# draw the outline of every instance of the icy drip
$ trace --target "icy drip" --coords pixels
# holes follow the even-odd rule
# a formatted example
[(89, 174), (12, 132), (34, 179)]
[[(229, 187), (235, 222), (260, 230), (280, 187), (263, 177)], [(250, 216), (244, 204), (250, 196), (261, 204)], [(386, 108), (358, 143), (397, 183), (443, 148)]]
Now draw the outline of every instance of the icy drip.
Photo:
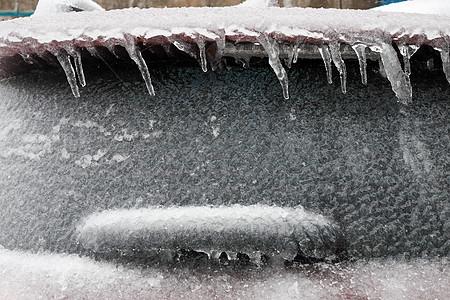
[(352, 47), (357, 55), (358, 58), (360, 71), (362, 83), (367, 86), (367, 63), (366, 50), (367, 46), (360, 44), (352, 46)]
[(22, 52), (19, 53), (23, 60), (28, 64), (34, 64), (34, 62), (32, 56), (28, 53), (20, 53)]
[(151, 96), (155, 96), (154, 88), (152, 84), (150, 74), (148, 70), (147, 64), (143, 58), (141, 53), (137, 46), (135, 45), (133, 40), (126, 38), (126, 42), (125, 47), (131, 59), (135, 62), (138, 67), (145, 82), (148, 91)]
[(450, 51), (448, 50), (443, 50), (439, 53), (441, 53), (441, 58), (443, 66), (443, 70), (445, 74), (447, 80), (450, 84)]
[(81, 53), (79, 49), (73, 49), (69, 52), (72, 57), (73, 57), (75, 65), (75, 69), (79, 82), (82, 87), (84, 87), (86, 86), (86, 82), (84, 73), (82, 63)]
[(67, 79), (68, 82), (71, 88), (73, 95), (78, 98), (80, 95), (79, 89), (77, 83), (75, 71), (70, 60), (70, 56), (68, 55), (66, 51), (62, 50), (55, 53), (56, 57), (64, 71), (66, 75)]
[(410, 59), (418, 49), (418, 47), (405, 45), (400, 45), (399, 47), (398, 45), (401, 54), (403, 57), (404, 66), (404, 70), (405, 74), (409, 77), (411, 74), (411, 70)]
[(116, 53), (115, 49), (115, 45), (108, 45), (107, 47), (111, 54), (113, 54), (115, 58), (120, 59), (120, 56)]
[(283, 50), (287, 53), (287, 57), (284, 60), (286, 66), (290, 69), (294, 60), (294, 57), (296, 53), (298, 50), (298, 45), (296, 44), (292, 45), (285, 45)]
[(297, 63), (299, 54), (299, 44), (296, 44), (294, 47), (294, 53), (292, 61), (294, 64)]
[(412, 88), (409, 80), (409, 76), (404, 73), (402, 69), (395, 50), (390, 44), (384, 43), (381, 46), (380, 54), (382, 63), (384, 67), (387, 77), (391, 84), (393, 90), (397, 97), (401, 103), (406, 104), (410, 103), (412, 98)]
[(408, 50), (408, 46), (404, 45), (400, 45), (399, 48), (400, 52), (403, 57), (404, 69), (405, 74), (409, 77), (411, 73), (410, 58), (409, 52)]
[(219, 36), (219, 39), (216, 39), (216, 44), (218, 53), (221, 58), (224, 55), (226, 46), (226, 41), (225, 32), (221, 32)]
[(207, 63), (206, 56), (205, 45), (204, 41), (199, 40), (197, 43), (199, 50), (200, 61), (203, 72), (207, 72)]
[(285, 99), (289, 99), (289, 95), (288, 78), (287, 74), (281, 63), (279, 56), (279, 47), (276, 41), (266, 35), (258, 36), (258, 40), (268, 54), (269, 63), (278, 78), (283, 90), (283, 96)]
[(329, 46), (331, 54), (332, 59), (339, 72), (340, 76), (341, 86), (342, 93), (346, 94), (347, 90), (346, 86), (347, 80), (347, 74), (345, 62), (343, 61), (340, 50), (340, 44), (338, 43), (331, 43)]
[(332, 73), (331, 62), (332, 60), (330, 52), (328, 45), (323, 45), (319, 46), (319, 51), (325, 65), (325, 67), (327, 75), (327, 79), (329, 84), (332, 84)]
[(99, 56), (98, 52), (95, 47), (96, 46), (90, 46), (92, 47), (87, 47), (86, 49), (90, 54), (93, 58), (94, 57), (98, 58)]
[(243, 67), (246, 69), (248, 69), (250, 67), (250, 63), (251, 57), (249, 56), (244, 56), (238, 59), (236, 59), (236, 62), (241, 62)]
[(179, 41), (173, 41), (173, 45), (178, 49), (190, 55), (191, 57), (196, 58), (198, 58), (197, 57), (193, 48), (193, 45), (185, 42)]

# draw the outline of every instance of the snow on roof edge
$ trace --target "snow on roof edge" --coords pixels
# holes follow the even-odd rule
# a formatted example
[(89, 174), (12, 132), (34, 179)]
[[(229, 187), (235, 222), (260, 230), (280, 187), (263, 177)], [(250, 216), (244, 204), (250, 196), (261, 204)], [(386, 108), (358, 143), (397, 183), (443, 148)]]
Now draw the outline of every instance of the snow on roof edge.
[(373, 45), (388, 41), (412, 45), (428, 44), (437, 48), (448, 48), (450, 39), (449, 16), (424, 15), (373, 11), (301, 8), (257, 8), (235, 7), (211, 8), (204, 7), (200, 8), (156, 8), (142, 9), (134, 8), (119, 10), (72, 13), (47, 16), (38, 16), (0, 22), (0, 57), (9, 56), (19, 52), (38, 50), (44, 48), (61, 48), (63, 44), (71, 44), (75, 46), (85, 46), (95, 44), (123, 44), (125, 33), (144, 43), (162, 43), (174, 37), (190, 41), (201, 39), (211, 41), (223, 38), (228, 40), (256, 42), (256, 36), (265, 33), (280, 41), (289, 41), (301, 40), (313, 43), (336, 41), (352, 44), (361, 43)]

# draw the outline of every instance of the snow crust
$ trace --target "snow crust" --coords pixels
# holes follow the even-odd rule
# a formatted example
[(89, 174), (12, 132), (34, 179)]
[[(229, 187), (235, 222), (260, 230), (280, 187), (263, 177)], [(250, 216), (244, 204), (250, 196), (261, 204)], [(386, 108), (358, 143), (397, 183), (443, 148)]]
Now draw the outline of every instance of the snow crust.
[[(96, 41), (104, 43), (116, 39), (123, 40), (123, 34), (132, 35), (142, 41), (150, 41), (154, 38), (184, 35), (188, 38), (212, 41), (223, 38), (238, 40), (256, 41), (247, 31), (256, 36), (266, 33), (280, 41), (290, 41), (301, 39), (313, 42), (341, 41), (351, 44), (362, 42), (369, 44), (378, 44), (382, 41), (401, 41), (408, 44), (425, 43), (435, 44), (442, 40), (448, 39), (449, 31), (446, 26), (449, 22), (449, 17), (445, 16), (440, 17), (371, 11), (301, 8), (278, 8), (230, 7), (202, 8), (155, 8), (143, 9), (133, 8), (100, 12), (82, 12), (75, 14), (64, 14), (49, 16), (37, 16), (7, 21), (0, 24), (1, 41), (0, 56), (8, 55), (5, 47), (12, 48), (18, 40), (26, 43), (20, 48), (34, 47), (53, 42), (72, 42), (74, 46)], [(26, 42), (27, 37), (35, 40)]]
[(321, 264), (314, 267), (294, 270), (276, 270), (272, 268), (255, 271), (230, 272), (222, 271), (217, 272), (182, 270), (170, 271), (154, 268), (139, 269), (99, 262), (71, 255), (55, 254), (36, 254), (0, 249), (0, 298), (5, 299), (179, 299), (183, 298), (192, 299), (335, 299), (446, 299), (450, 296), (450, 277), (448, 260), (435, 261), (423, 260), (404, 261), (386, 260), (363, 261), (344, 265), (333, 265)]
[(331, 222), (321, 215), (306, 212), (303, 207), (291, 208), (283, 208), (274, 206), (254, 205), (248, 206), (235, 205), (223, 206), (159, 207), (145, 209), (119, 210), (105, 211), (88, 217), (78, 229), (79, 235), (78, 239), (84, 248), (97, 252), (101, 252), (117, 250), (126, 251), (134, 249), (190, 249), (207, 253), (214, 251), (222, 252), (227, 251), (235, 252), (252, 253), (256, 250), (269, 254), (276, 252), (281, 253), (285, 259), (293, 260), (299, 251), (298, 247), (308, 256), (322, 258), (333, 255), (339, 243), (343, 243), (342, 237), (337, 228)]
[(450, 15), (450, 2), (445, 0), (409, 0), (409, 1), (397, 3), (393, 3), (388, 5), (383, 6), (372, 9), (378, 11), (393, 12), (418, 13), (421, 14), (429, 14)]

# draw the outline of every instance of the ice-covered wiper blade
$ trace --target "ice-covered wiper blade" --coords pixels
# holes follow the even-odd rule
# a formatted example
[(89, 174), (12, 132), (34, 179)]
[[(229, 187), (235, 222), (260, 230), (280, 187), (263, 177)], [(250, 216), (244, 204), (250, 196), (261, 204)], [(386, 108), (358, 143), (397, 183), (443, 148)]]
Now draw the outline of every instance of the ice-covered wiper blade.
[(270, 257), (276, 256), (292, 262), (299, 254), (305, 258), (320, 260), (335, 260), (345, 249), (345, 243), (343, 235), (338, 226), (323, 216), (305, 211), (303, 207), (285, 208), (275, 206), (253, 205), (248, 206), (234, 205), (232, 206), (190, 206), (156, 207), (141, 209), (132, 209), (110, 210), (94, 214), (86, 218), (78, 228), (78, 239), (83, 248), (98, 253), (105, 253), (118, 251), (123, 255), (128, 255), (138, 250), (166, 250), (175, 252), (181, 249), (205, 253), (212, 258), (218, 259), (221, 253), (227, 253), (231, 259), (239, 252), (257, 260), (263, 255)]

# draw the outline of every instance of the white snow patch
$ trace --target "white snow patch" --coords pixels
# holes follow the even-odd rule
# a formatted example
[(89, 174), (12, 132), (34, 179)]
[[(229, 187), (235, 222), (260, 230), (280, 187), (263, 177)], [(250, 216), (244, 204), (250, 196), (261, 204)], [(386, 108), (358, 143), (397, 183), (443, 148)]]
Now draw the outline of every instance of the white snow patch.
[(409, 1), (397, 3), (393, 3), (388, 5), (383, 6), (372, 9), (378, 11), (393, 12), (418, 13), (421, 14), (431, 14), (450, 15), (450, 1), (446, 0), (409, 0)]
[(34, 13), (33, 16), (41, 16), (50, 15), (58, 13), (74, 12), (81, 11), (103, 11), (104, 9), (98, 4), (91, 0), (39, 0)]
[(245, 7), (261, 8), (266, 7), (278, 7), (280, 6), (278, 0), (247, 0), (242, 3), (236, 6)]
[(363, 298), (372, 299), (447, 299), (450, 294), (450, 275), (448, 258), (438, 261), (418, 259), (409, 261), (395, 260), (375, 260), (333, 265), (329, 264), (318, 264), (314, 268), (283, 270), (268, 268), (252, 272), (233, 273), (229, 272), (202, 272), (185, 269), (167, 271), (154, 268), (139, 269), (95, 261), (87, 258), (81, 258), (75, 255), (55, 254), (34, 254), (3, 249), (0, 245), (0, 299), (122, 299), (126, 298), (141, 299), (211, 299), (213, 294), (218, 299), (336, 299), (346, 298), (355, 299)]

